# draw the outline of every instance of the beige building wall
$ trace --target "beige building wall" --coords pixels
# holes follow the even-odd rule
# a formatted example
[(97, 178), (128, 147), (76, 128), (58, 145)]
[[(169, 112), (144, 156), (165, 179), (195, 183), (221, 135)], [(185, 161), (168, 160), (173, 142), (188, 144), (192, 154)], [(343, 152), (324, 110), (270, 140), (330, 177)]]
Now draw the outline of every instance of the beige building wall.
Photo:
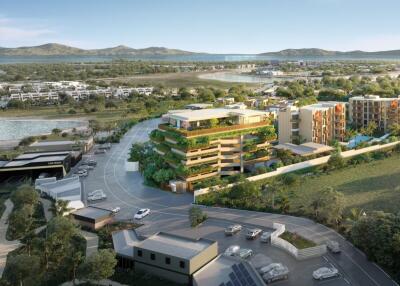
[[(305, 109), (300, 109), (300, 121), (299, 126), (300, 132), (301, 142), (313, 142), (313, 133), (314, 129), (313, 120), (313, 111)], [(321, 143), (319, 142), (314, 142), (317, 143)]]
[(281, 144), (286, 143), (292, 143), (293, 141), (294, 130), (295, 125), (298, 124), (298, 120), (293, 120), (293, 118), (299, 114), (299, 111), (297, 107), (291, 106), (286, 108), (279, 111), (278, 120), (278, 132), (279, 136), (278, 136), (280, 145)]

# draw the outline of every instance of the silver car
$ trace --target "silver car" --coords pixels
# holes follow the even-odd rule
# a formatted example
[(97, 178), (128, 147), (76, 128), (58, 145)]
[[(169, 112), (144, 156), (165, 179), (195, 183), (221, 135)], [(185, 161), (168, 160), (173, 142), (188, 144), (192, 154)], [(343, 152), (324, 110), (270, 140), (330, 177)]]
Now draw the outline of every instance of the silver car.
[(236, 255), (239, 251), (240, 250), (240, 246), (236, 245), (232, 245), (230, 246), (225, 250), (224, 255), (227, 256), (232, 256)]
[(233, 235), (241, 231), (242, 227), (241, 225), (237, 224), (233, 225), (231, 225), (226, 228), (225, 231), (225, 235), (230, 236), (228, 235)]
[(244, 249), (240, 249), (236, 254), (236, 256), (237, 256), (243, 259), (246, 259), (252, 256), (253, 254), (253, 250), (249, 249), (248, 249), (242, 248)]
[(263, 232), (260, 238), (261, 243), (262, 242), (265, 242), (266, 243), (270, 241), (271, 233), (272, 232)]
[(287, 267), (282, 265), (282, 267), (278, 267), (273, 269), (262, 276), (264, 281), (268, 284), (275, 281), (280, 280), (284, 280), (288, 279), (289, 271)]
[(339, 274), (338, 270), (334, 267), (333, 266), (331, 267), (323, 267), (318, 269), (313, 272), (313, 278), (317, 280), (321, 280), (329, 278), (338, 276)]
[(339, 243), (335, 241), (328, 241), (326, 245), (327, 245), (327, 248), (330, 252), (335, 253), (340, 253), (341, 251)]

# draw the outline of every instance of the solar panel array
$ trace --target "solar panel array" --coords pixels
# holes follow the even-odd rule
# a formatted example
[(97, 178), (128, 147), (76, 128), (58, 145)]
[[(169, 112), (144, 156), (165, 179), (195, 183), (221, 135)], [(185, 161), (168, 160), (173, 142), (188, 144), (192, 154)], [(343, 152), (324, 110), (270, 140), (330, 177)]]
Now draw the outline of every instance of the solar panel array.
[(238, 264), (234, 264), (232, 267), (232, 271), (229, 275), (230, 280), (226, 282), (220, 284), (219, 286), (255, 286), (257, 285), (246, 268), (243, 264), (244, 263), (240, 263)]

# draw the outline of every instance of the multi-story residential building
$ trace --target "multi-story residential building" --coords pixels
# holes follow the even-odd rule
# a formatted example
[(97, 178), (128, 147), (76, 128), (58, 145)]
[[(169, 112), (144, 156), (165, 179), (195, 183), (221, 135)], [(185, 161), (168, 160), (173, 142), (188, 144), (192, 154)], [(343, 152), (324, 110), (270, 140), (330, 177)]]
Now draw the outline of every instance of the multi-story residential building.
[(185, 184), (187, 189), (192, 189), (195, 184), (209, 178), (239, 174), (257, 163), (268, 160), (270, 153), (270, 142), (276, 139), (275, 129), (271, 124), (270, 114), (262, 111), (219, 108), (214, 109), (192, 110), (183, 110), (171, 112), (162, 117), (167, 123), (159, 125), (158, 129), (151, 134), (151, 138), (155, 144), (155, 150), (162, 155), (167, 162), (175, 169), (181, 179)]
[(299, 108), (295, 106), (288, 106), (279, 111), (278, 119), (279, 121), (279, 143), (291, 143), (312, 142), (326, 145), (333, 140), (343, 141), (344, 140), (346, 124), (345, 119), (346, 110), (345, 103), (335, 102), (323, 102), (305, 106)]
[(379, 130), (384, 132), (388, 131), (391, 125), (400, 123), (400, 96), (397, 98), (381, 98), (376, 95), (368, 95), (366, 96), (359, 96), (353, 97), (349, 99), (349, 117), (350, 121), (355, 128), (361, 128), (366, 127), (371, 122), (375, 122), (377, 125)]

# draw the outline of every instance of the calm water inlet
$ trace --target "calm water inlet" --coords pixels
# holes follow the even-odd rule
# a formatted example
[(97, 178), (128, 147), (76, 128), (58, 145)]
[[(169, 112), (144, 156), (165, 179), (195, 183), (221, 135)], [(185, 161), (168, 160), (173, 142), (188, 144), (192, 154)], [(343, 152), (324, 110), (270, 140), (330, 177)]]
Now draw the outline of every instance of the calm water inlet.
[(24, 119), (19, 120), (7, 119), (0, 119), (0, 141), (11, 140), (17, 140), (21, 139), (25, 137), (51, 133), (54, 128), (57, 128), (62, 130), (85, 126), (87, 122), (76, 120), (28, 120)]

